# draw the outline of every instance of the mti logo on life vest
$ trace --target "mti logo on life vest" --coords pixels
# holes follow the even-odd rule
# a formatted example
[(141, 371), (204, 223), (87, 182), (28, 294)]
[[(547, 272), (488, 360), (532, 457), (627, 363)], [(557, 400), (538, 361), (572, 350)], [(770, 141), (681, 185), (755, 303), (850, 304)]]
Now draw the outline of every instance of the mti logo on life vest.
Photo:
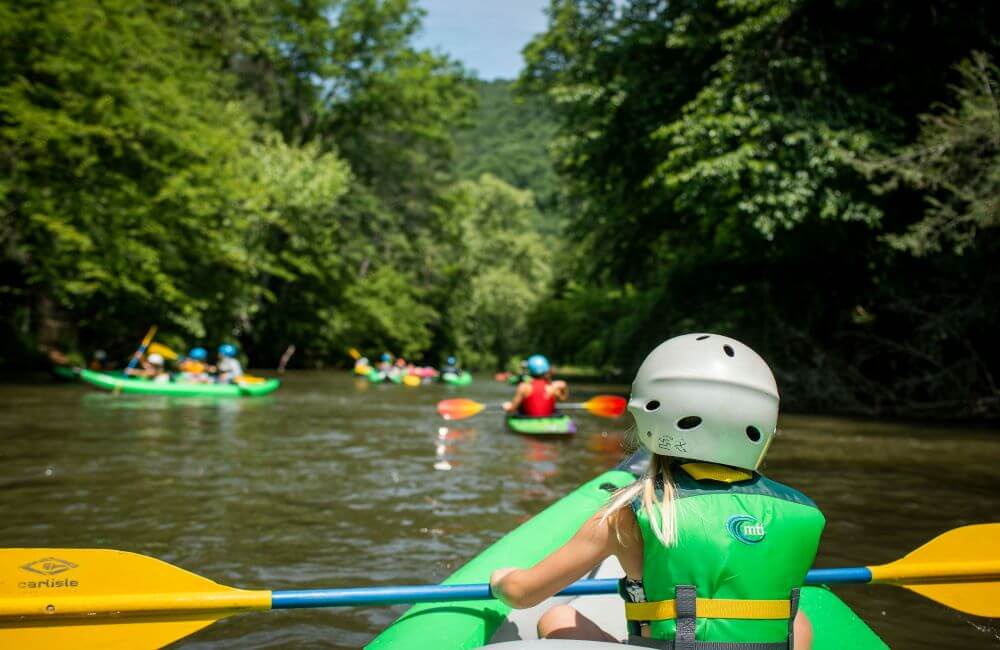
[(745, 544), (756, 544), (764, 539), (766, 532), (762, 523), (753, 516), (745, 515), (733, 515), (727, 520), (726, 527), (728, 533), (735, 539)]

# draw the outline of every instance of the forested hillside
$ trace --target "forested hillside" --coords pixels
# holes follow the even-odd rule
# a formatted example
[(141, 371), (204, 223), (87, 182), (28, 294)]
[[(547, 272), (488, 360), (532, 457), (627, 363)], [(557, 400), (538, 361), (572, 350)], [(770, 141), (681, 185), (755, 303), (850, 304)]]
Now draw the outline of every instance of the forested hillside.
[(541, 98), (534, 96), (521, 97), (516, 95), (513, 81), (496, 80), (487, 82), (479, 81), (474, 86), (478, 96), (478, 107), (470, 116), (470, 127), (456, 131), (456, 171), (463, 178), (474, 179), (485, 173), (491, 173), (517, 188), (530, 190), (545, 218), (544, 229), (552, 234), (557, 228), (558, 182), (549, 151), (557, 128), (555, 120), (548, 106)]
[[(8, 367), (38, 366), (55, 351), (87, 353), (100, 346), (117, 358), (130, 353), (151, 323), (160, 325), (160, 341), (180, 347), (237, 339), (256, 365), (272, 365), (288, 344), (297, 345), (296, 364), (344, 363), (347, 346), (437, 361), (440, 355), (458, 353), (470, 364), (494, 364), (497, 351), (524, 347), (523, 319), (547, 288), (548, 260), (537, 252), (541, 242), (525, 224), (537, 221), (532, 202), (515, 188), (488, 176), (455, 182), (453, 133), (477, 103), (472, 83), (458, 63), (411, 45), (423, 15), (409, 0), (333, 0), (305, 3), (240, 2), (133, 2), (117, 0), (38, 3), (4, 1), (0, 7), (0, 363)], [(497, 305), (510, 299), (518, 310), (513, 316)]]
[(1000, 78), (997, 73), (1000, 3), (884, 0), (767, 0), (758, 2), (551, 0), (549, 28), (528, 46), (521, 84), (549, 102), (559, 121), (557, 167), (567, 190), (570, 245), (559, 266), (554, 299), (544, 304), (533, 325), (544, 347), (559, 358), (631, 369), (656, 342), (684, 330), (716, 330), (744, 339), (774, 362), (787, 406), (828, 411), (985, 416), (1000, 414), (1000, 344), (995, 335), (1000, 318), (1000, 276), (997, 272), (1000, 174)]

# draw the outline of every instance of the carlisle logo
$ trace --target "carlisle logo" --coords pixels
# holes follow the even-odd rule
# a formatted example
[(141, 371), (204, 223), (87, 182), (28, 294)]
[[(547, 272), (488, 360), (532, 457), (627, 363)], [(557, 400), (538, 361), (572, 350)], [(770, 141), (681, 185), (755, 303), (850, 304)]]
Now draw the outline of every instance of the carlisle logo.
[(754, 517), (747, 515), (733, 515), (728, 520), (726, 524), (727, 532), (735, 539), (745, 544), (756, 544), (764, 539), (766, 532), (763, 524)]
[(77, 567), (74, 563), (54, 557), (46, 557), (21, 566), (22, 569), (42, 575), (51, 576), (73, 569)]

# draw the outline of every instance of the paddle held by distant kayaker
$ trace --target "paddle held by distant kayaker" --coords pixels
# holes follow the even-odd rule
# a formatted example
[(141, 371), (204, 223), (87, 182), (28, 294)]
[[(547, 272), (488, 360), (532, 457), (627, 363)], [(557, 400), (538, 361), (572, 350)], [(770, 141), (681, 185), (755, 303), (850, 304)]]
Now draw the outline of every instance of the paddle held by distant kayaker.
[(557, 401), (565, 401), (569, 394), (568, 386), (565, 381), (551, 379), (551, 365), (545, 356), (537, 354), (527, 358), (527, 369), (531, 379), (518, 384), (513, 399), (503, 405), (505, 411), (531, 417), (543, 417), (552, 415), (556, 410)]
[[(492, 593), (512, 607), (525, 608), (541, 603), (614, 554), (627, 574), (620, 584), (631, 641), (637, 645), (668, 648), (724, 647), (728, 650), (810, 649), (813, 629), (797, 607), (799, 589), (815, 557), (825, 520), (815, 503), (800, 492), (764, 477), (758, 470), (776, 431), (779, 397), (774, 377), (766, 362), (749, 347), (731, 338), (713, 334), (690, 334), (669, 339), (652, 351), (637, 371), (628, 405), (636, 439), (653, 453), (645, 475), (613, 495), (605, 507), (581, 527), (569, 542), (530, 569), (498, 569), (491, 578)], [(567, 604), (550, 608), (537, 623), (540, 637), (614, 641), (612, 636)]]

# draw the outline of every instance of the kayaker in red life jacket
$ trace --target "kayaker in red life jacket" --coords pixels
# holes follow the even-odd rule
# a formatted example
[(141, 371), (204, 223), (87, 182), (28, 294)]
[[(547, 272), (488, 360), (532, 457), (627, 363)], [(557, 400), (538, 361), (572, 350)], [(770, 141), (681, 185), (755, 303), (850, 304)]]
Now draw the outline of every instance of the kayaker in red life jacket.
[[(667, 340), (649, 354), (637, 372), (628, 404), (636, 439), (652, 453), (646, 472), (636, 481), (611, 495), (606, 506), (588, 520), (566, 544), (530, 568), (505, 568), (494, 571), (490, 581), (492, 594), (513, 608), (530, 608), (546, 600), (613, 555), (625, 571), (619, 590), (624, 601), (630, 645), (661, 648), (725, 648), (729, 650), (810, 650), (813, 628), (798, 606), (799, 589), (815, 557), (825, 520), (815, 503), (802, 493), (767, 478), (757, 471), (774, 437), (778, 418), (779, 395), (774, 377), (766, 362), (747, 346), (731, 338), (713, 334), (689, 334)], [(569, 605), (554, 605), (538, 620), (539, 637), (618, 642), (614, 637)]]
[(527, 364), (530, 380), (518, 384), (513, 400), (504, 403), (503, 408), (508, 412), (516, 412), (520, 415), (538, 417), (550, 416), (555, 412), (557, 401), (565, 401), (568, 397), (568, 387), (565, 381), (551, 379), (550, 364), (546, 357), (537, 354), (529, 357)]

